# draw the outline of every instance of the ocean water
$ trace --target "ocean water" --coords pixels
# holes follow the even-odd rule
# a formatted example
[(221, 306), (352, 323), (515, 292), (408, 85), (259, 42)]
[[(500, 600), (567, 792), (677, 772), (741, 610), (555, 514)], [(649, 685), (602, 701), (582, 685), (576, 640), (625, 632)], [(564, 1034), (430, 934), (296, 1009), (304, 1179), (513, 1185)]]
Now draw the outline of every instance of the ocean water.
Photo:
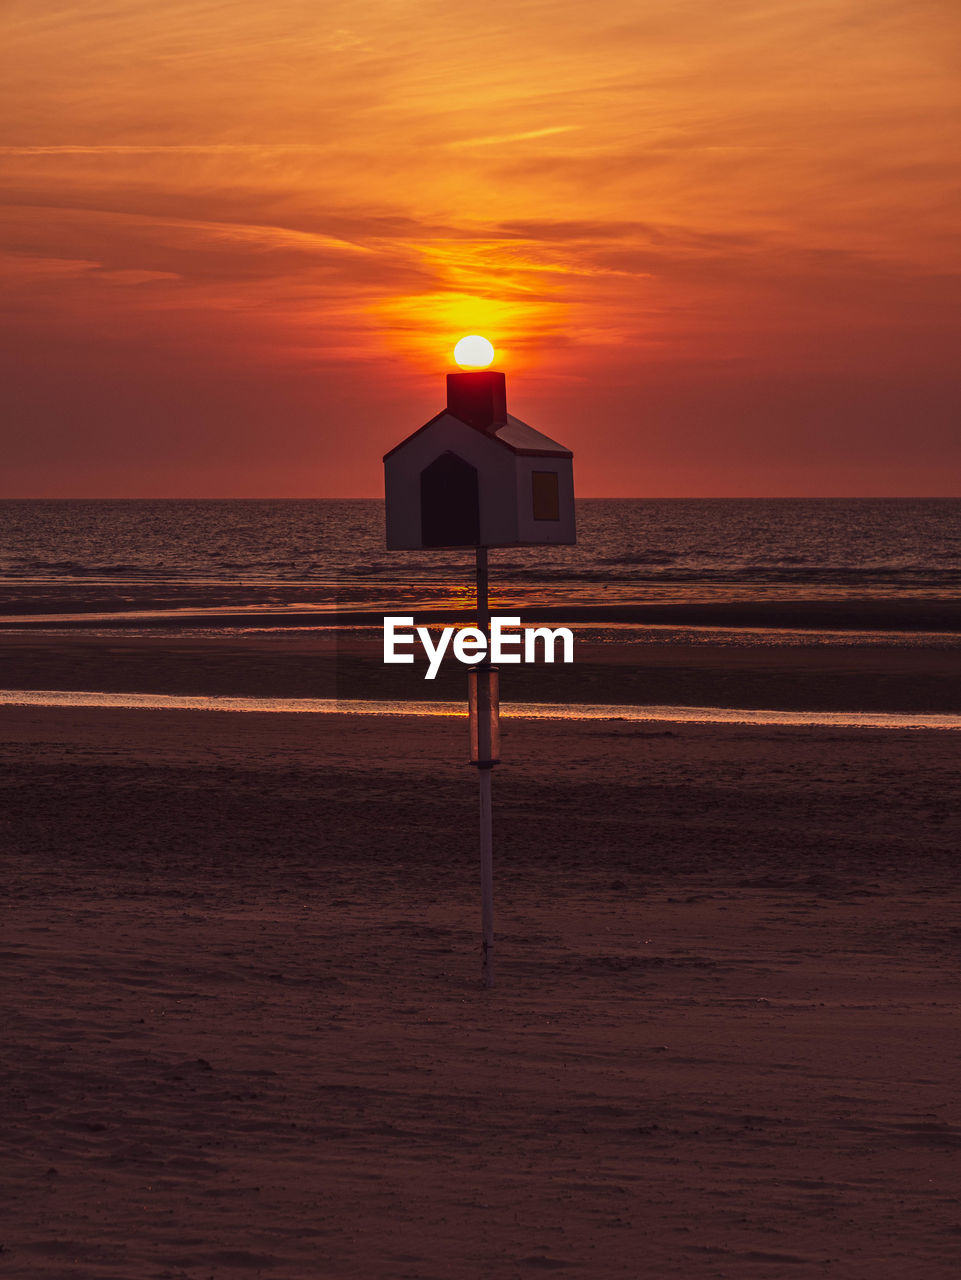
[[(37, 500), (0, 502), (0, 616), (13, 617), (140, 611), (162, 614), (180, 610), (369, 610), (372, 614), (471, 604), (474, 565), (469, 552), (391, 553), (384, 548), (383, 502), (372, 500)], [(745, 601), (956, 601), (961, 595), (961, 499), (809, 500), (586, 500), (577, 503), (578, 545), (568, 548), (499, 549), (491, 552), (492, 604), (501, 611), (538, 604), (607, 606)]]

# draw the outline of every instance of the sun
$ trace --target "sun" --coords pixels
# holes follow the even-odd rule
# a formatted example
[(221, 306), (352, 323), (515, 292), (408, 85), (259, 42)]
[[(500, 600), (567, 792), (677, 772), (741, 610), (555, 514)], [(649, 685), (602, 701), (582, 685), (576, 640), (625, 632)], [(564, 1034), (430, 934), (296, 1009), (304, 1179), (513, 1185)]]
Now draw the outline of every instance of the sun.
[(454, 349), (454, 359), (460, 367), (481, 368), (489, 366), (493, 361), (495, 353), (493, 346), (486, 338), (478, 335), (468, 335), (458, 341)]

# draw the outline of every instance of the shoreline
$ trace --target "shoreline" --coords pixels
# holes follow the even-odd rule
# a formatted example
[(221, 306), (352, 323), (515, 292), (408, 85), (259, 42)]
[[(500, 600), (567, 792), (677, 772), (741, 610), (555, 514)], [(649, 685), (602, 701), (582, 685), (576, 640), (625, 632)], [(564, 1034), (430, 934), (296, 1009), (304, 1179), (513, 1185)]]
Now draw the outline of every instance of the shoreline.
[[(616, 643), (575, 642), (574, 664), (504, 666), (501, 671), (501, 699), (506, 703), (533, 703), (734, 708), (746, 710), (947, 714), (961, 713), (961, 647), (867, 645), (833, 646), (742, 646), (632, 643), (629, 638)], [(117, 636), (0, 634), (0, 687), (7, 690), (400, 702), (464, 702), (467, 668), (447, 660), (434, 680), (425, 680), (426, 664), (422, 657), (411, 666), (384, 665), (379, 641), (322, 630), (258, 636), (178, 636), (142, 633)]]
[[(627, 604), (521, 605), (502, 602), (494, 596), (492, 611), (515, 616), (520, 613), (525, 623), (644, 625), (842, 631), (869, 631), (961, 633), (961, 599), (761, 600)], [(304, 608), (267, 608), (262, 606), (215, 608), (91, 610), (87, 604), (61, 606), (55, 613), (28, 609), (0, 617), (0, 634), (41, 628), (67, 631), (109, 625), (112, 629), (153, 630), (212, 626), (233, 627), (257, 625), (274, 629), (292, 628), (381, 627), (385, 614), (381, 609), (324, 607)], [(473, 608), (420, 608), (410, 605), (395, 605), (391, 616), (413, 616), (416, 625), (443, 624), (469, 625), (476, 618)]]
[[(828, 712), (684, 706), (524, 703), (503, 702), (500, 709), (503, 720), (539, 720), (570, 722), (624, 722), (640, 724), (711, 725), (935, 731), (961, 731), (961, 713), (950, 715), (915, 713)], [(467, 716), (464, 703), (327, 699), (237, 698), (214, 696), (38, 690), (0, 690), (0, 707), (47, 709), (69, 709), (177, 711), (205, 714), (366, 716), (375, 719), (386, 717), (433, 717), (463, 719)]]

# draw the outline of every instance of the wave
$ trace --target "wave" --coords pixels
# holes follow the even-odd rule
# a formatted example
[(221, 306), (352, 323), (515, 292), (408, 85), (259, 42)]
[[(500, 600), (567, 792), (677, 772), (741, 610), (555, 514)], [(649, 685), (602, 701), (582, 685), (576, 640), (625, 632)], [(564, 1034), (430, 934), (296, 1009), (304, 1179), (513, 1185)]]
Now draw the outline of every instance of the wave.
[[(47, 502), (0, 502), (0, 608), (34, 590), (86, 599), (121, 591), (133, 601), (162, 593), (256, 598), (270, 591), (291, 602), (337, 592), (346, 599), (380, 597), (399, 600), (468, 591), (474, 575), (471, 550), (390, 553), (384, 547), (382, 502), (370, 500)], [(577, 546), (493, 549), (490, 578), (502, 595), (533, 596), (536, 589), (553, 598), (654, 598), (657, 592), (678, 595), (807, 591), (810, 596), (883, 592), (895, 597), (921, 592), (955, 596), (961, 588), (961, 500), (590, 500), (578, 504), (579, 539)]]

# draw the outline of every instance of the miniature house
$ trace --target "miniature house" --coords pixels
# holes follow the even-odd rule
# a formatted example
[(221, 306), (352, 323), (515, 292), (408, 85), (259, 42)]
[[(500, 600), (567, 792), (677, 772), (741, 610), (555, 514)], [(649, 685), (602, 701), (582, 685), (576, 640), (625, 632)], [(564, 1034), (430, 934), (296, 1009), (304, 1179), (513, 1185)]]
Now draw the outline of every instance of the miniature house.
[(485, 369), (447, 374), (447, 408), (388, 452), (384, 458), (388, 549), (410, 549), (553, 544), (572, 544), (576, 541), (571, 451), (506, 412), (505, 374)]

